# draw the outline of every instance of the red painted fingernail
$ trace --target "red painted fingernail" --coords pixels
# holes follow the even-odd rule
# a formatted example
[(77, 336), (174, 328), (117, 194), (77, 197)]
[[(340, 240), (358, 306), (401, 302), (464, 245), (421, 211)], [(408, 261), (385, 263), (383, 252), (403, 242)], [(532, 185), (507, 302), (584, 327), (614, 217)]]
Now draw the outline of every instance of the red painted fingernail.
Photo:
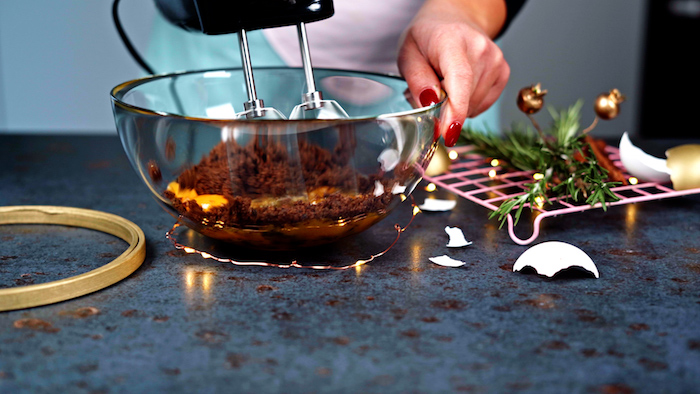
[(449, 127), (446, 133), (445, 138), (445, 146), (450, 147), (454, 146), (457, 142), (461, 134), (462, 128), (462, 122), (453, 122)]
[(422, 91), (419, 96), (419, 100), (421, 105), (425, 107), (425, 106), (429, 106), (435, 104), (439, 102), (439, 99), (437, 93), (432, 89), (429, 88)]

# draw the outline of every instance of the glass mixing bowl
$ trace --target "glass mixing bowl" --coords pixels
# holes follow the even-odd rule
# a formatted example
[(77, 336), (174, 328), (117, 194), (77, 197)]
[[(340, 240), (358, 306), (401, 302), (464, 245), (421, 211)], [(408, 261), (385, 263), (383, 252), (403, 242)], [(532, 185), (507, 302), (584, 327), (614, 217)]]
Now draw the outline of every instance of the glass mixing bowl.
[[(221, 69), (154, 76), (126, 82), (115, 87), (111, 94), (116, 127), (131, 164), (160, 204), (187, 226), (207, 236), (258, 249), (286, 250), (333, 242), (343, 237), (363, 231), (379, 221), (411, 193), (420, 180), (436, 146), (439, 112), (445, 101), (418, 109), (409, 101), (406, 81), (393, 76), (315, 68), (317, 85), (327, 99), (337, 101), (350, 117), (336, 120), (278, 120), (234, 119), (248, 99), (242, 71), (238, 69)], [(266, 104), (288, 115), (301, 99), (306, 90), (303, 70), (290, 68), (255, 68), (257, 94)]]

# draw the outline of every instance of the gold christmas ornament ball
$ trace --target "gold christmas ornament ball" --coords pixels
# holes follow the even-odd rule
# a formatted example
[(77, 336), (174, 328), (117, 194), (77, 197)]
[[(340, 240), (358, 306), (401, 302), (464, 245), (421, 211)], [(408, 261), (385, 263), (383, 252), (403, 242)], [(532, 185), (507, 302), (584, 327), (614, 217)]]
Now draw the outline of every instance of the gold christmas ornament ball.
[(700, 187), (700, 144), (689, 144), (675, 147), (666, 151), (667, 160), (666, 165), (671, 171), (671, 179), (675, 190), (684, 190), (698, 188)]
[(596, 99), (594, 105), (594, 110), (598, 117), (604, 120), (611, 120), (618, 116), (619, 112), (619, 104), (625, 100), (625, 96), (620, 93), (618, 89), (613, 89), (608, 93), (601, 93)]
[(539, 82), (538, 84), (523, 88), (519, 92), (517, 99), (517, 107), (523, 112), (527, 114), (533, 114), (539, 111), (543, 107), (544, 103), (543, 97), (547, 94), (547, 90), (542, 90)]

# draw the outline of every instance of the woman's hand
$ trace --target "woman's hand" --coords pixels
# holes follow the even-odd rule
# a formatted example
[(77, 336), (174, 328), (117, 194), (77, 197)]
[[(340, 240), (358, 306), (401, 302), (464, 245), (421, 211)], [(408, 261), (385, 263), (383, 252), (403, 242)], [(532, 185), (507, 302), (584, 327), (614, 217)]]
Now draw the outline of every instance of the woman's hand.
[(504, 0), (427, 0), (402, 36), (398, 60), (399, 70), (408, 83), (411, 93), (416, 101), (424, 106), (438, 102), (438, 94), (441, 88), (447, 93), (448, 99), (439, 132), (444, 138), (446, 146), (453, 146), (459, 138), (464, 120), (468, 117), (473, 117), (485, 111), (497, 100), (504, 88), (510, 75), (510, 69), (500, 49), (492, 40), (499, 32), (505, 20), (506, 12)]

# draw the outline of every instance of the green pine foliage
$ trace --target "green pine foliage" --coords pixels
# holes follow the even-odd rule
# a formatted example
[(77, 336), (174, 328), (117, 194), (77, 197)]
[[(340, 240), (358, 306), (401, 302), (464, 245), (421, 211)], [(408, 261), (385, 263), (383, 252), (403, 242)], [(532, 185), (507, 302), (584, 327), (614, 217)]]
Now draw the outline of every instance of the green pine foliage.
[[(498, 159), (504, 166), (523, 171), (534, 171), (543, 174), (543, 178), (524, 185), (526, 188), (525, 193), (505, 200), (496, 211), (491, 213), (490, 218), (497, 217), (503, 227), (508, 214), (512, 213), (517, 224), (526, 205), (537, 206), (538, 202), (545, 206), (551, 204), (551, 199), (556, 198), (571, 200), (578, 202), (584, 201), (590, 205), (601, 204), (603, 209), (608, 209), (606, 204), (620, 199), (609, 189), (621, 183), (607, 181), (608, 171), (599, 164), (594, 155), (583, 155), (588, 149), (584, 134), (580, 131), (580, 114), (582, 100), (566, 109), (558, 112), (548, 107), (553, 120), (552, 127), (539, 132), (529, 127), (518, 125), (500, 135), (493, 133), (485, 134), (467, 129), (463, 131), (464, 142), (474, 146), (474, 152), (485, 157)], [(584, 161), (575, 160), (577, 151)]]

